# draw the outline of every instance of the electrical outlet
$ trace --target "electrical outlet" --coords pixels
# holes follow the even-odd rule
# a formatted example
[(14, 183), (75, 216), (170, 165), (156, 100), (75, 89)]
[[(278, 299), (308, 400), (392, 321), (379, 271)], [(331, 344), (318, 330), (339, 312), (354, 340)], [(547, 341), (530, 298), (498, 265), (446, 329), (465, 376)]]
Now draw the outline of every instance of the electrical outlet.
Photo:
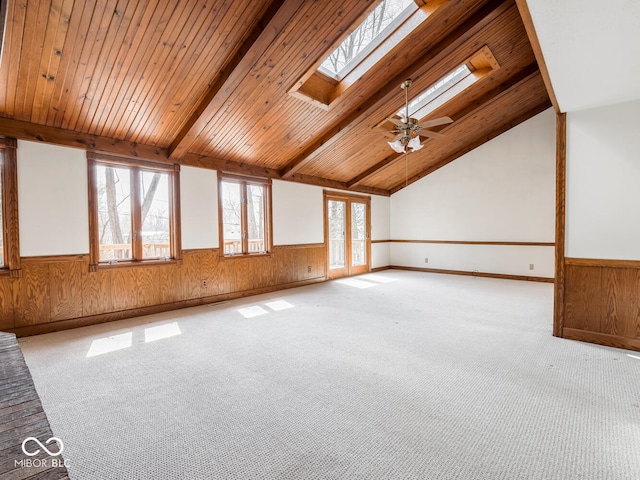
[(308, 273), (311, 273), (311, 266), (308, 266)]
[(202, 281), (201, 279), (201, 287), (203, 288), (207, 288), (207, 280), (203, 279)]
[(534, 264), (529, 264), (529, 270), (534, 270)]
[(424, 263), (428, 263), (429, 259), (426, 257), (425, 256)]

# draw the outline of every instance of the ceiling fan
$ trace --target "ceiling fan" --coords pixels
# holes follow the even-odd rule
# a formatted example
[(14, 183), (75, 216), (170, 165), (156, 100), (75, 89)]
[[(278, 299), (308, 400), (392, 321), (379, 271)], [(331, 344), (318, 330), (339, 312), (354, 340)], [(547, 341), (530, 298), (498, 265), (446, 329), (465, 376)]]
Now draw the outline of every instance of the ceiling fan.
[(398, 153), (407, 153), (421, 149), (423, 145), (420, 137), (441, 138), (445, 136), (441, 134), (424, 129), (436, 126), (452, 123), (453, 121), (449, 116), (442, 117), (420, 123), (419, 124), (417, 119), (409, 117), (409, 108), (408, 91), (412, 84), (412, 80), (407, 78), (400, 86), (405, 92), (405, 107), (404, 116), (399, 119), (392, 117), (386, 118), (397, 127), (389, 132), (398, 134), (392, 141), (388, 142), (392, 149)]

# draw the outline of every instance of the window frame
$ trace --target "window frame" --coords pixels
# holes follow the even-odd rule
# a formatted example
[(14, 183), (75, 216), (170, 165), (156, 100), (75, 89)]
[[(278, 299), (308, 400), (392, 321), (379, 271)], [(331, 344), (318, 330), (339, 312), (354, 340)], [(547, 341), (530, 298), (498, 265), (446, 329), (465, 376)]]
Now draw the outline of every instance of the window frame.
[[(475, 82), (473, 75), (475, 69), (469, 61), (461, 64), (456, 68), (439, 79), (430, 86), (418, 93), (409, 103), (409, 117), (422, 118), (426, 117), (433, 109), (428, 107), (435, 103), (438, 98), (453, 90), (455, 91), (454, 96)], [(394, 114), (402, 118), (405, 116), (405, 105)], [(434, 89), (421, 100), (417, 101), (419, 97), (432, 88)], [(433, 87), (442, 82), (438, 88)], [(459, 74), (456, 72), (465, 69)], [(472, 77), (469, 83), (469, 77)]]
[(318, 72), (326, 76), (339, 82), (343, 80), (367, 58), (392, 36), (394, 32), (419, 10), (419, 5), (414, 1), (406, 7), (385, 27), (380, 31), (378, 35), (348, 62), (343, 67), (340, 71), (335, 74), (321, 65), (342, 45), (342, 44), (350, 35), (358, 29), (369, 16), (383, 1), (379, 0), (376, 5), (363, 20), (356, 25), (339, 45), (327, 55), (317, 69)]
[[(90, 271), (94, 272), (99, 269), (128, 266), (182, 264), (181, 231), (180, 204), (180, 164), (167, 164), (116, 156), (94, 152), (87, 152), (88, 168), (89, 209), (90, 253)], [(132, 234), (136, 233), (136, 237), (132, 242), (132, 259), (106, 262), (100, 260), (97, 181), (96, 169), (98, 165), (120, 168), (127, 168), (131, 170), (132, 183), (131, 200)], [(167, 173), (169, 177), (169, 217), (170, 257), (142, 259), (142, 239), (140, 233), (135, 231), (136, 227), (141, 228), (140, 210), (142, 207), (137, 190), (141, 171), (151, 171)]]
[[(272, 229), (272, 184), (271, 179), (232, 174), (222, 172), (218, 171), (218, 221), (219, 243), (219, 251), (220, 257), (227, 259), (234, 258), (242, 258), (271, 255), (273, 247)], [(226, 254), (225, 251), (222, 187), (223, 182), (240, 184), (241, 200), (241, 211), (242, 253)], [(248, 228), (247, 213), (247, 185), (259, 185), (265, 188), (264, 204), (264, 252), (250, 252), (248, 248), (248, 236), (247, 232)]]
[(359, 27), (369, 14), (381, 3), (375, 1), (370, 10), (348, 29), (345, 32), (341, 39), (322, 55), (322, 58), (288, 89), (289, 94), (326, 111), (328, 111), (345, 92), (379, 63), (383, 59), (406, 41), (409, 35), (432, 16), (442, 5), (438, 2), (434, 3), (417, 0), (413, 0), (414, 6), (409, 6), (384, 29), (378, 37), (354, 57), (336, 76), (320, 67), (325, 60)]
[(4, 263), (0, 268), (0, 274), (4, 275), (8, 274), (12, 278), (18, 278), (22, 277), (21, 263), (19, 244), (18, 185), (17, 172), (17, 140), (14, 138), (4, 137), (0, 139), (0, 148), (2, 152), (1, 178), (2, 186), (2, 229), (4, 256)]

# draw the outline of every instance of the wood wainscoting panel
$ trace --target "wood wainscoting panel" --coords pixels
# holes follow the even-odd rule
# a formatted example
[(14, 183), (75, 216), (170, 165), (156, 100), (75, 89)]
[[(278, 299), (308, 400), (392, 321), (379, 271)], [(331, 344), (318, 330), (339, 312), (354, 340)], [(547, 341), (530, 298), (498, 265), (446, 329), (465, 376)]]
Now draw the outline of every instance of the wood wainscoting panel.
[(278, 284), (285, 284), (290, 282), (291, 272), (287, 270), (287, 265), (288, 257), (287, 259), (286, 249), (281, 247), (277, 247), (273, 253), (274, 259), (273, 269), (274, 281)]
[(0, 277), (0, 329), (14, 332), (20, 335), (29, 335), (86, 325), (244, 296), (325, 280), (325, 244), (305, 244), (299, 245), (275, 246), (271, 254), (232, 258), (221, 257), (218, 249), (183, 251), (183, 263), (106, 266), (90, 273), (88, 255), (77, 255), (22, 258), (23, 278)]
[(96, 272), (89, 272), (89, 262), (87, 261), (86, 267), (83, 272), (83, 290), (82, 294), (83, 304), (83, 312), (85, 316), (91, 316), (110, 312), (114, 311), (111, 274), (114, 270), (100, 270)]
[(49, 271), (49, 278), (51, 321), (75, 318), (83, 316), (83, 297), (82, 287), (83, 273), (88, 267), (86, 262), (78, 261), (73, 262), (57, 263), (52, 263), (48, 265)]
[[(192, 256), (198, 263), (198, 276), (192, 281), (193, 287), (197, 292), (197, 297), (207, 297), (219, 295), (222, 292), (220, 286), (221, 276), (219, 270), (219, 260), (220, 258), (218, 250), (214, 250), (213, 254), (200, 252)], [(202, 287), (202, 280), (206, 281), (206, 286)]]
[(601, 325), (601, 332), (608, 335), (630, 338), (637, 338), (640, 316), (640, 270), (636, 269), (603, 268), (603, 280), (606, 287), (606, 314)]
[(565, 310), (563, 327), (594, 332), (601, 331), (600, 323), (605, 314), (604, 301), (601, 290), (602, 286), (602, 269), (598, 267), (592, 268), (575, 267), (569, 265), (565, 266), (565, 287), (564, 300)]
[(565, 269), (565, 308), (563, 337), (637, 350), (640, 343), (640, 263), (622, 267), (618, 261), (588, 259), (590, 262), (582, 262), (578, 259), (567, 259)]
[[(111, 282), (112, 301), (113, 311), (134, 309), (140, 306), (138, 299), (139, 294), (138, 287), (140, 286), (137, 280), (138, 271), (147, 267), (132, 267), (130, 268), (114, 268), (109, 270)], [(99, 271), (95, 274), (101, 274), (103, 271)]]
[(15, 327), (14, 320), (13, 281), (8, 275), (0, 277), (0, 330), (6, 330)]
[(240, 259), (233, 259), (229, 261), (220, 260), (216, 267), (216, 271), (218, 274), (217, 284), (218, 283), (219, 294), (226, 294), (232, 292), (234, 288), (235, 284), (235, 261)]
[(158, 268), (154, 266), (149, 268), (138, 268), (133, 274), (133, 281), (138, 295), (136, 307), (144, 307), (161, 303), (158, 299), (158, 292), (160, 289), (160, 278), (157, 278)]
[(15, 319), (15, 327), (47, 323), (51, 321), (50, 299), (49, 263), (31, 263), (23, 262), (23, 274), (22, 278), (15, 280), (14, 289)]
[(151, 305), (160, 304), (165, 304), (183, 300), (183, 290), (180, 285), (180, 277), (178, 273), (183, 266), (179, 265), (175, 269), (173, 265), (162, 265), (164, 266), (159, 266), (154, 269), (147, 269), (150, 271), (156, 270), (153, 272), (155, 285), (155, 301)]
[(183, 252), (183, 264), (180, 268), (179, 277), (182, 288), (182, 299), (192, 299), (197, 298), (203, 295), (201, 284), (201, 280), (206, 280), (208, 284), (211, 279), (209, 274), (205, 275), (201, 273), (202, 262), (202, 258), (207, 256), (198, 250), (188, 251)]

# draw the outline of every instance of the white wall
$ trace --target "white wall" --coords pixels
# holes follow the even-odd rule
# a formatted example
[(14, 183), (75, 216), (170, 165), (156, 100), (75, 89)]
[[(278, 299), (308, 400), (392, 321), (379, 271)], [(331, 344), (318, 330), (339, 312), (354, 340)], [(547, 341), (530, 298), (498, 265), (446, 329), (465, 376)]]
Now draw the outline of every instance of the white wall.
[(274, 245), (286, 245), (316, 243), (324, 243), (323, 191), (321, 187), (283, 181), (273, 180), (272, 185), (272, 203), (273, 237)]
[[(381, 196), (371, 195), (371, 238), (373, 241), (378, 240), (390, 240), (390, 198)], [(372, 264), (372, 268), (384, 267), (390, 265), (390, 243), (373, 243), (371, 246)]]
[[(555, 224), (555, 113), (549, 109), (476, 149), (392, 196), (390, 209), (391, 239), (529, 242), (554, 242)], [(549, 277), (553, 276), (554, 247), (487, 246), (393, 243), (390, 252), (392, 265)], [(534, 263), (534, 271), (529, 270), (530, 263)], [(429, 257), (429, 263), (425, 264), (425, 257)]]
[(587, 258), (640, 260), (640, 178), (640, 100), (596, 109), (567, 113), (567, 181), (566, 204), (566, 239), (565, 252), (568, 257)]
[(86, 152), (82, 150), (19, 140), (17, 152), (19, 219), (20, 250), (21, 256), (30, 256), (76, 254), (85, 254), (89, 252), (88, 199), (88, 185)]
[(218, 207), (217, 180), (216, 171), (198, 168), (183, 166), (180, 173), (181, 207), (182, 249), (218, 248), (219, 244), (218, 225)]
[(526, 0), (549, 74), (561, 111), (568, 112), (640, 99), (640, 29), (637, 24), (640, 17), (640, 2), (632, 0), (608, 0), (604, 3), (599, 0)]
[[(491, 273), (510, 275), (533, 276), (550, 278), (554, 276), (554, 260), (555, 254), (554, 247), (538, 246), (463, 245), (440, 244), (400, 243), (391, 243), (390, 252), (392, 265), (457, 271)], [(534, 271), (529, 270), (529, 264), (534, 264)], [(428, 263), (423, 262), (428, 258)]]

